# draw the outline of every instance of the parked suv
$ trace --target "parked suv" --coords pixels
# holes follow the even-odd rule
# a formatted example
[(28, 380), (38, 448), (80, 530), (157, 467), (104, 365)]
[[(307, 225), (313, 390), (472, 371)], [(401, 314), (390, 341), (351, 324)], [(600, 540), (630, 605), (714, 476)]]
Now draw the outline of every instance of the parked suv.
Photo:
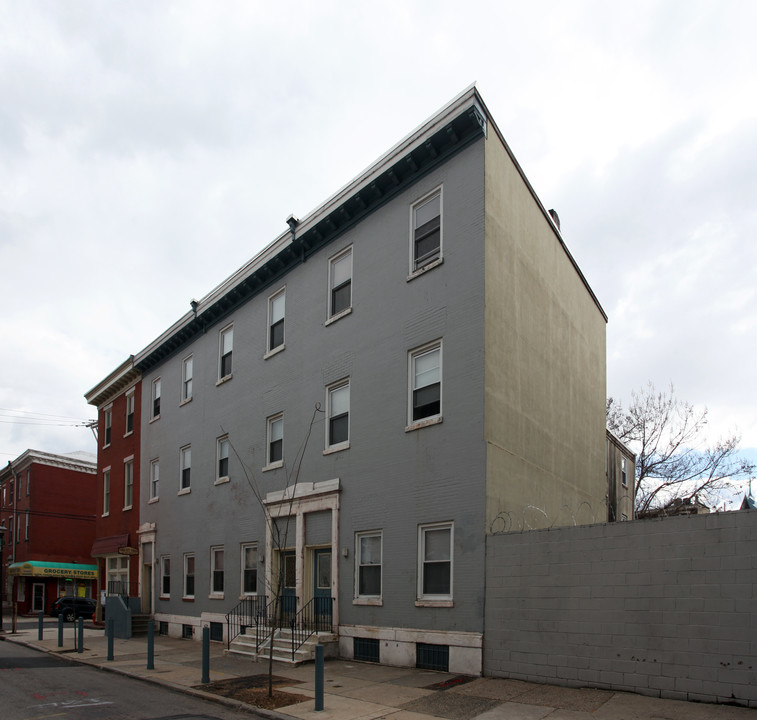
[(96, 610), (96, 601), (90, 598), (70, 597), (59, 597), (52, 605), (49, 613), (52, 618), (62, 614), (65, 622), (73, 622), (77, 617), (82, 617), (88, 620), (91, 619)]

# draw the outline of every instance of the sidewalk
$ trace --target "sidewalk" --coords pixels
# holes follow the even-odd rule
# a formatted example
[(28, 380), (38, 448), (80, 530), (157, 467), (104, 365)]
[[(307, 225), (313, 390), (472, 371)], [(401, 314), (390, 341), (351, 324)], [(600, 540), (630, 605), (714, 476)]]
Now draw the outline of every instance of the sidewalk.
[[(146, 637), (114, 641), (114, 661), (107, 661), (107, 641), (101, 629), (84, 628), (84, 652), (74, 651), (74, 630), (70, 624), (65, 626), (63, 648), (57, 646), (57, 628), (46, 627), (41, 642), (36, 629), (0, 635), (0, 639), (22, 644), (69, 659), (151, 682), (235, 707), (242, 707), (272, 718), (299, 718), (303, 720), (431, 720), (436, 717), (451, 720), (644, 720), (757, 720), (755, 711), (746, 708), (650, 698), (635, 694), (592, 689), (575, 689), (494, 678), (469, 678), (446, 673), (333, 660), (325, 662), (324, 711), (314, 711), (314, 665), (308, 664), (297, 667), (274, 663), (274, 673), (280, 680), (275, 689), (293, 694), (292, 703), (275, 711), (262, 709), (211, 693), (201, 685), (202, 667), (202, 647), (200, 642), (155, 636), (154, 670), (147, 670)], [(267, 664), (225, 654), (225, 644), (210, 643), (210, 683), (245, 678), (239, 685), (252, 685), (251, 676), (267, 676)]]

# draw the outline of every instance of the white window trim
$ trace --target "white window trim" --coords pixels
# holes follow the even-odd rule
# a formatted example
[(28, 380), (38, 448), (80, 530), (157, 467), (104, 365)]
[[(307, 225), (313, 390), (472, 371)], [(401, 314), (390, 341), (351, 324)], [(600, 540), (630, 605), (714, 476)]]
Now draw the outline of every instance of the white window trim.
[[(454, 587), (454, 522), (440, 522), (418, 525), (417, 586), (417, 598), (415, 603), (416, 607), (454, 607), (453, 597)], [(425, 530), (449, 529), (450, 533), (450, 593), (442, 595), (438, 594), (423, 594), (423, 568), (425, 549)]]
[[(160, 419), (161, 415), (160, 411), (156, 414), (154, 414), (155, 400), (158, 399), (162, 402), (162, 387), (161, 376), (153, 379), (151, 384), (150, 405), (150, 418), (149, 422), (151, 423)], [(158, 389), (158, 394), (156, 399), (156, 386)]]
[[(149, 496), (148, 503), (156, 503), (159, 499), (160, 470), (159, 467), (159, 458), (155, 458), (150, 461), (149, 474), (149, 487), (148, 492)], [(158, 471), (157, 492), (153, 494), (155, 484), (154, 479), (154, 470), (157, 466)]]
[(258, 544), (255, 542), (249, 542), (247, 543), (242, 543), (240, 547), (240, 600), (246, 597), (255, 597), (258, 595), (257, 588), (257, 573), (260, 562), (260, 559), (258, 555), (256, 566), (256, 590), (253, 592), (246, 592), (244, 589), (245, 555), (245, 550), (249, 548), (255, 548), (257, 556), (258, 550)]
[[(327, 326), (352, 313), (354, 304), (354, 262), (353, 247), (351, 244), (329, 258), (328, 271), (327, 319), (323, 325)], [(351, 255), (351, 261), (352, 267), (350, 275), (350, 306), (336, 313), (332, 313), (332, 286), (333, 268), (336, 262), (347, 256)]]
[[(216, 384), (217, 386), (229, 381), (233, 376), (233, 350), (234, 339), (233, 335), (234, 327), (234, 323), (230, 323), (219, 330), (218, 343), (218, 365), (217, 372), (218, 378)], [(222, 368), (223, 346), (223, 337), (230, 331), (232, 335), (232, 348), (231, 352), (232, 358), (232, 371), (228, 374), (224, 376), (221, 375)]]
[[(103, 448), (107, 448), (111, 446), (113, 434), (113, 404), (111, 403), (103, 409)], [(106, 442), (107, 432), (108, 426), (106, 422), (109, 414), (110, 418), (110, 440)]]
[[(179, 489), (178, 494), (181, 495), (191, 493), (191, 473), (192, 469), (191, 450), (191, 444), (188, 444), (180, 447), (180, 462), (179, 485)], [(183, 472), (186, 468), (184, 466), (184, 451), (188, 449), (190, 452), (190, 460), (189, 464), (190, 480), (188, 487), (183, 487)]]
[[(132, 509), (134, 502), (134, 455), (124, 458), (123, 465), (124, 463), (124, 499), (123, 512)], [(126, 470), (127, 465), (131, 466), (131, 502), (127, 506), (126, 490), (127, 492)]]
[[(266, 332), (266, 351), (264, 355), (264, 360), (272, 357), (282, 351), (286, 348), (286, 284), (268, 297), (268, 304)], [(271, 320), (273, 303), (280, 295), (284, 295), (285, 310), (284, 311), (284, 334), (282, 344), (272, 349), (270, 345), (271, 339), (270, 335), (271, 327)]]
[[(193, 354), (190, 354), (182, 359), (181, 372), (180, 399), (180, 406), (184, 405), (192, 401), (193, 397), (194, 381), (194, 371)], [(192, 383), (192, 392), (185, 396), (185, 390), (187, 378), (186, 373), (187, 361), (191, 361), (192, 365), (192, 375), (189, 379)]]
[[(226, 581), (226, 573), (225, 566), (226, 562), (225, 553), (225, 547), (222, 545), (210, 546), (210, 567), (209, 590), (210, 590), (209, 599), (223, 599), (225, 595)], [(224, 591), (213, 591), (216, 556), (215, 553), (220, 550), (223, 554), (224, 569), (222, 571), (224, 575)]]
[[(105, 467), (102, 472), (103, 480), (102, 490), (103, 504), (103, 512), (101, 517), (106, 517), (110, 515), (111, 493), (111, 466)], [(105, 508), (105, 499), (106, 495), (105, 491), (106, 487), (105, 479), (106, 473), (108, 478), (107, 487), (108, 491), (107, 495), (108, 501), (108, 509)]]
[(262, 471), (267, 471), (280, 468), (284, 466), (283, 455), (283, 436), (282, 439), (282, 458), (283, 459), (271, 462), (270, 459), (271, 432), (273, 423), (279, 420), (283, 420), (283, 411), (270, 416), (266, 420), (266, 439), (265, 454), (266, 464), (262, 469)]
[[(376, 606), (383, 606), (383, 534), (383, 530), (374, 530), (372, 531), (361, 531), (355, 533), (355, 548), (354, 552), (355, 556), (354, 578), (353, 605)], [(381, 544), (380, 580), (381, 592), (379, 595), (362, 595), (359, 593), (360, 549), (360, 540), (365, 537), (379, 537)]]
[(621, 457), (621, 482), (623, 487), (628, 487), (628, 470), (627, 472), (628, 465), (626, 457)]
[[(436, 340), (414, 349), (408, 352), (407, 418), (407, 425), (404, 432), (411, 432), (426, 427), (442, 423), (443, 417), (444, 374), (443, 369), (443, 340), (440, 338)], [(440, 398), (440, 410), (438, 414), (416, 421), (412, 420), (413, 402), (413, 392), (415, 359), (438, 348), (439, 352)]]
[[(424, 274), (430, 270), (444, 263), (443, 249), (444, 227), (444, 208), (443, 185), (439, 185), (415, 201), (410, 206), (409, 229), (409, 273), (407, 277), (408, 282)], [(416, 269), (414, 266), (415, 234), (415, 210), (426, 202), (430, 200), (438, 194), (440, 198), (440, 224), (439, 257), (436, 259)]]
[[(195, 553), (184, 553), (183, 558), (182, 583), (182, 599), (189, 600), (193, 600), (196, 596), (197, 570)], [(195, 559), (194, 566), (195, 564), (193, 575), (195, 585), (193, 594), (190, 595), (186, 593), (186, 581), (188, 576), (187, 569), (187, 562), (189, 558)]]
[[(322, 455), (326, 455), (348, 449), (350, 444), (352, 405), (350, 381), (349, 376), (326, 387), (326, 412), (325, 435), (325, 448)], [(347, 440), (333, 445), (329, 445), (330, 437), (331, 403), (331, 393), (345, 386), (350, 389), (350, 403), (348, 413), (348, 423)]]
[[(229, 435), (226, 434), (217, 438), (215, 473), (216, 475), (214, 485), (224, 484), (230, 481), (230, 451), (231, 449), (229, 439)], [(224, 441), (227, 443), (228, 447), (226, 461), (227, 459), (227, 474), (222, 476), (219, 474), (221, 457), (221, 448)]]
[[(170, 599), (170, 586), (169, 589), (169, 593), (164, 593), (163, 588), (163, 580), (165, 576), (165, 561), (167, 560), (169, 563), (169, 569), (170, 567), (171, 555), (164, 555), (160, 556), (159, 569), (160, 569), (159, 582), (159, 599)], [(171, 574), (169, 571), (168, 575), (169, 579), (169, 585), (171, 582)]]
[[(126, 401), (124, 423), (125, 421), (124, 430), (125, 428), (124, 437), (131, 436), (134, 432), (134, 417), (136, 414), (136, 404), (134, 389), (133, 387), (125, 393)], [(134, 407), (132, 414), (132, 430), (128, 429), (129, 404), (130, 399)]]

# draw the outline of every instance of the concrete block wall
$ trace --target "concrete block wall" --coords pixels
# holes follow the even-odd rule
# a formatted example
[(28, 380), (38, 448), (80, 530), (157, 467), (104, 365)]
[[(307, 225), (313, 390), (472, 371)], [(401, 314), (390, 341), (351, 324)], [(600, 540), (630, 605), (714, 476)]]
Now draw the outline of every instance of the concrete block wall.
[(485, 617), (484, 674), (572, 686), (591, 686), (675, 699), (735, 703), (757, 708), (757, 511), (741, 511), (494, 535), (487, 538), (487, 580)]

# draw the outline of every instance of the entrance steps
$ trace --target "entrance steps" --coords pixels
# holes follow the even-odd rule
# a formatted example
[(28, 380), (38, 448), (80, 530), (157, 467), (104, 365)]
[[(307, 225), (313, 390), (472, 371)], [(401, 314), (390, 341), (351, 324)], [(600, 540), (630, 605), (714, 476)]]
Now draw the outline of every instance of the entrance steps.
[[(320, 632), (312, 634), (292, 656), (292, 633), (290, 629), (276, 629), (273, 635), (273, 661), (293, 665), (314, 661), (315, 657), (315, 647), (320, 644), (325, 646), (324, 652), (328, 657), (330, 648), (335, 650), (338, 639), (336, 634)], [(229, 654), (247, 656), (255, 660), (268, 658), (271, 636), (261, 646), (256, 652), (256, 638), (254, 628), (248, 628), (249, 634), (240, 634), (230, 643)], [(271, 632), (267, 628), (263, 634), (267, 635)]]

